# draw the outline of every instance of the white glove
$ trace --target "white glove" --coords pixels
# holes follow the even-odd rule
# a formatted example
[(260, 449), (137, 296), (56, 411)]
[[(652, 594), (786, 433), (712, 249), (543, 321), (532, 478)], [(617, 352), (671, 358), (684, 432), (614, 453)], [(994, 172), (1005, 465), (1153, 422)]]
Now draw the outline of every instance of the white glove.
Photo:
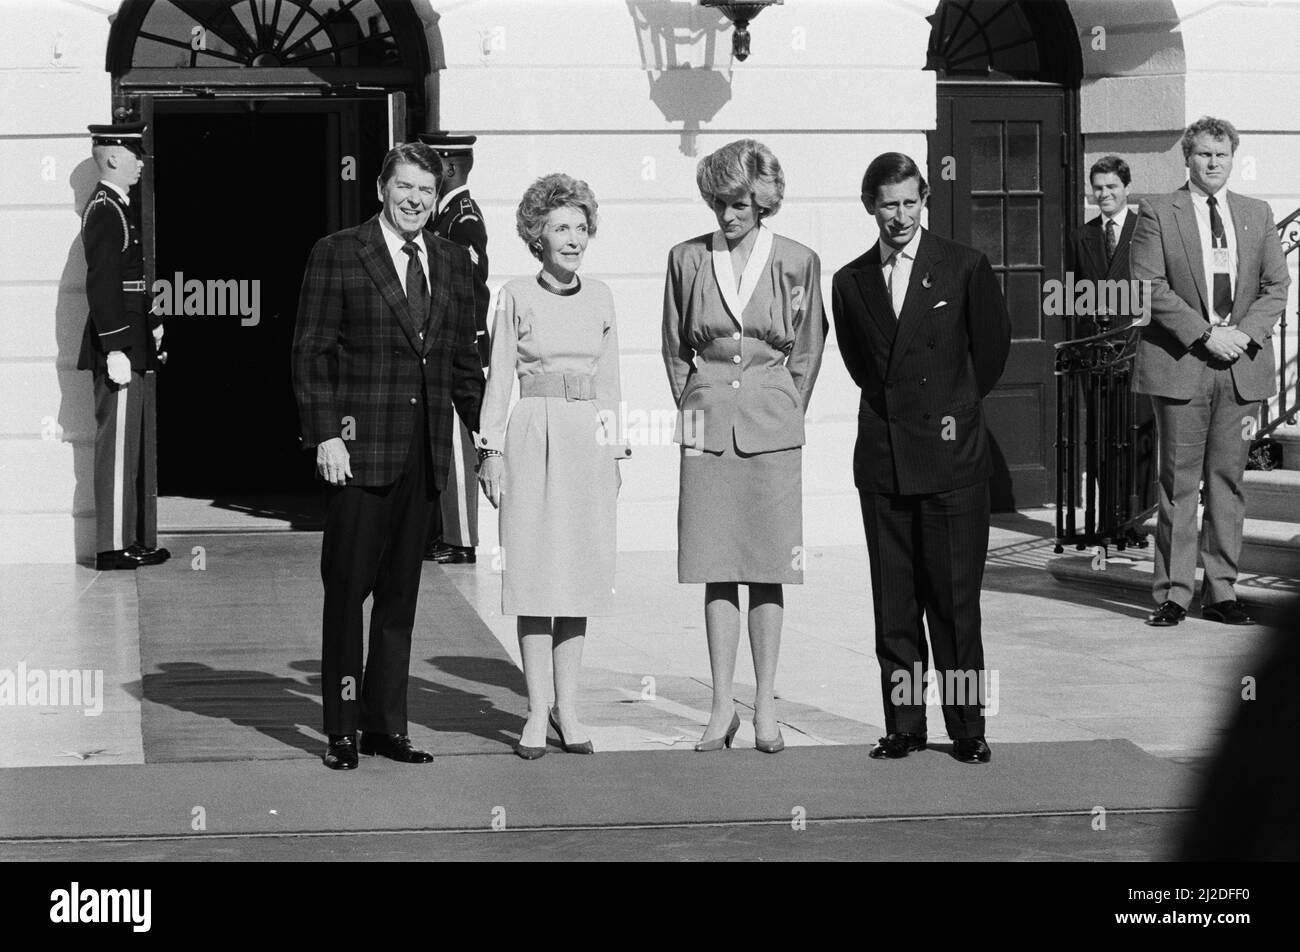
[(110, 380), (115, 384), (123, 387), (129, 385), (131, 378), (131, 368), (129, 358), (121, 351), (112, 351), (107, 356), (107, 370)]

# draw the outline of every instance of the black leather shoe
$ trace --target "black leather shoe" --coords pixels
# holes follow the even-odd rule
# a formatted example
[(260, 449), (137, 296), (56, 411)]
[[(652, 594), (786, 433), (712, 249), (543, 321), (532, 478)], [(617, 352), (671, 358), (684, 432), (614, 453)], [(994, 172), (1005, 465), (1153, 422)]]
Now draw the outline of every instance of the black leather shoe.
[(328, 738), (328, 746), (322, 762), (329, 768), (336, 770), (348, 770), (358, 768), (358, 753), (354, 734), (336, 735), (330, 734)]
[(409, 737), (404, 734), (382, 734), (363, 731), (361, 735), (360, 748), (361, 753), (367, 755), (379, 755), (402, 763), (429, 763), (433, 761), (432, 755), (427, 752), (413, 748)]
[(147, 547), (136, 541), (125, 551), (139, 560), (141, 565), (154, 565), (161, 564), (171, 558), (168, 549), (157, 547)]
[(424, 559), (443, 564), (476, 564), (476, 554), (474, 548), (455, 546), (439, 543), (429, 549)]
[(1221, 602), (1202, 606), (1201, 613), (1204, 619), (1231, 625), (1249, 625), (1258, 624), (1248, 612), (1245, 605), (1239, 601), (1223, 601)]
[(868, 756), (874, 759), (900, 759), (905, 757), (911, 752), (925, 750), (927, 746), (927, 735), (910, 733), (891, 733), (881, 738), (870, 750)]
[(95, 567), (97, 571), (126, 570), (135, 570), (142, 564), (140, 559), (132, 554), (129, 550), (110, 550), (96, 554)]
[(991, 750), (983, 737), (955, 739), (953, 750), (954, 758), (964, 763), (988, 763), (991, 759)]
[(1165, 601), (1146, 619), (1145, 625), (1156, 627), (1172, 627), (1180, 623), (1186, 615), (1186, 609), (1171, 601)]

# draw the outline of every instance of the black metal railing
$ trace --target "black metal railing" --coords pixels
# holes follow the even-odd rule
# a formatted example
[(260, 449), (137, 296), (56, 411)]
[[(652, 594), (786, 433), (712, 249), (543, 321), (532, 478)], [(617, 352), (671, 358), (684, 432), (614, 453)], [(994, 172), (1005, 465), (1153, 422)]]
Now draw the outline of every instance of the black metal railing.
[[(1057, 475), (1055, 552), (1062, 552), (1065, 545), (1115, 547), (1121, 551), (1128, 545), (1146, 546), (1147, 540), (1140, 526), (1155, 509), (1154, 491), (1155, 432), (1148, 400), (1132, 391), (1133, 366), (1139, 330), (1129, 325), (1106, 328), (1097, 333), (1056, 344), (1055, 374), (1057, 383)], [(1073, 330), (1073, 322), (1068, 322), (1067, 334)]]
[[(1278, 368), (1278, 391), (1275, 409), (1270, 409), (1268, 401), (1261, 405), (1260, 422), (1252, 448), (1252, 461), (1271, 454), (1260, 452), (1275, 430), (1284, 423), (1294, 425), (1300, 412), (1300, 399), (1297, 395), (1296, 367), (1287, 361), (1287, 340), (1288, 326), (1285, 306), (1274, 336), (1277, 342)], [(1285, 258), (1296, 251), (1300, 244), (1300, 207), (1276, 225)], [(1300, 320), (1300, 306), (1296, 314)]]

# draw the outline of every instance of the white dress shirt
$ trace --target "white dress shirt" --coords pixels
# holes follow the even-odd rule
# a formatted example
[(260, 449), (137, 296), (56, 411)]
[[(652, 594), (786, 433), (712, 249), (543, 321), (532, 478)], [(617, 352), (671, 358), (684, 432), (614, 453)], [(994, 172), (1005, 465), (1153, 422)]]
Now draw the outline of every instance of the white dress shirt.
[[(379, 217), (382, 233), (400, 284), (404, 289), (409, 258), (403, 248), (407, 240), (391, 226), (382, 213)], [(428, 254), (422, 232), (414, 237), (417, 253), (423, 271), (426, 289), (429, 289), (430, 275)]]
[(1103, 212), (1101, 224), (1103, 240), (1103, 250), (1105, 246), (1105, 236), (1108, 226), (1108, 222), (1113, 220), (1115, 223), (1115, 239), (1117, 247), (1121, 238), (1126, 220), (1129, 214), (1129, 210), (1127, 205), (1123, 205), (1119, 211), (1113, 216), (1106, 216)]
[(918, 227), (913, 237), (904, 248), (896, 251), (881, 238), (879, 244), (882, 267), (882, 275), (887, 289), (890, 289), (893, 308), (896, 319), (900, 316), (904, 305), (909, 280), (923, 228)]
[[(1196, 185), (1188, 182), (1197, 221), (1203, 259), (1207, 311), (1211, 324), (1222, 323), (1214, 310), (1213, 302), (1214, 288), (1214, 268), (1213, 237), (1207, 200), (1208, 194)], [(1216, 193), (1217, 208), (1224, 227), (1229, 257), (1229, 274), (1231, 295), (1235, 301), (1236, 289), (1236, 276), (1238, 261), (1235, 232), (1227, 198), (1227, 190), (1225, 186)]]

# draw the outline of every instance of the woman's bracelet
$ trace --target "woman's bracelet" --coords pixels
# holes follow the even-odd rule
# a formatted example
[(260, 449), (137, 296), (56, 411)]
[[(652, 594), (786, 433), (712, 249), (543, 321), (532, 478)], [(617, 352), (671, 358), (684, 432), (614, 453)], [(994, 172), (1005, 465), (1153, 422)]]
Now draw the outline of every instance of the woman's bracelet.
[(499, 450), (486, 448), (478, 448), (477, 453), (480, 465), (487, 457), (503, 457), (503, 453)]

